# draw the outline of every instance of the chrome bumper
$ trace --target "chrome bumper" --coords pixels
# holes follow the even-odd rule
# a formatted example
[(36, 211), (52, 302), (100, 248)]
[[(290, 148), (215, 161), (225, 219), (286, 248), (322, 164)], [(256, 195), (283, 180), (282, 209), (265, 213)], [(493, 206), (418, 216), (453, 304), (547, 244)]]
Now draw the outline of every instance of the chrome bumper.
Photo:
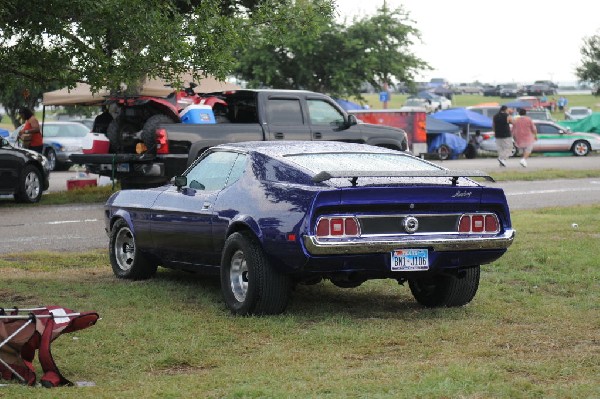
[(312, 255), (343, 255), (387, 253), (397, 249), (418, 248), (430, 248), (436, 251), (458, 251), (481, 250), (495, 250), (506, 249), (511, 245), (514, 240), (516, 231), (511, 229), (505, 231), (502, 235), (498, 235), (489, 237), (479, 236), (449, 235), (433, 238), (414, 236), (404, 236), (400, 239), (392, 240), (384, 240), (330, 241), (318, 242), (315, 236), (303, 236), (304, 244), (308, 252)]

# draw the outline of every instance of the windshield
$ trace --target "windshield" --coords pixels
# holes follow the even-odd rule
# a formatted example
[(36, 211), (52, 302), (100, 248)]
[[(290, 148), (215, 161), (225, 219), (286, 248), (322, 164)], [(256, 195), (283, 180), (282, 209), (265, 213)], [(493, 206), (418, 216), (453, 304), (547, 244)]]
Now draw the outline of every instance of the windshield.
[(44, 124), (42, 127), (44, 137), (85, 137), (89, 132), (91, 130), (84, 125), (79, 123), (73, 123), (71, 124)]
[(576, 115), (586, 115), (588, 114), (588, 110), (584, 109), (572, 109), (571, 112), (571, 114)]
[(309, 153), (307, 154), (295, 154), (286, 156), (287, 159), (315, 173), (323, 171), (335, 172), (352, 171), (408, 171), (439, 170), (440, 168), (416, 158), (411, 157), (400, 154), (376, 153)]

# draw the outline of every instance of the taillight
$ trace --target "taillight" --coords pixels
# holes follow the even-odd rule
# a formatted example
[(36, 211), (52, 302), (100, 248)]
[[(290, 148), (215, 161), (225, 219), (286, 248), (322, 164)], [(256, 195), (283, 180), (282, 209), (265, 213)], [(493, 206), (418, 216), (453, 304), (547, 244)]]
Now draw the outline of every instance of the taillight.
[(158, 128), (155, 133), (156, 139), (156, 153), (159, 154), (168, 154), (169, 152), (168, 139), (166, 129), (162, 128)]
[(316, 230), (316, 235), (321, 238), (328, 237), (356, 237), (360, 235), (360, 231), (357, 218), (351, 216), (341, 216), (337, 217), (323, 217), (318, 220)]
[(483, 233), (495, 233), (499, 232), (500, 226), (498, 218), (495, 214), (465, 214), (461, 216), (458, 225), (458, 232), (467, 234), (474, 233), (472, 234)]

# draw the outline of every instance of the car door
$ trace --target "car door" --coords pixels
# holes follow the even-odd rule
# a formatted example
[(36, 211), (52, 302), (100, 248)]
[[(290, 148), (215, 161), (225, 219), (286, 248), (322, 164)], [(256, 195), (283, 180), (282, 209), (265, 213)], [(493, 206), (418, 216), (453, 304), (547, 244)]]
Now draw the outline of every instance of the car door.
[(0, 145), (0, 192), (12, 192), (18, 183), (19, 172), (23, 165), (24, 161), (20, 159), (14, 150), (10, 147), (5, 139), (1, 138), (2, 142)]
[(266, 112), (266, 119), (269, 137), (270, 140), (311, 140), (311, 135), (310, 127), (306, 121), (303, 112), (300, 98), (298, 96), (276, 95), (267, 97), (265, 106)]
[(572, 144), (572, 140), (569, 140), (569, 137), (563, 129), (556, 125), (548, 123), (536, 123), (536, 126), (538, 134), (538, 139), (534, 144), (533, 150), (536, 152), (565, 151), (569, 151)]
[(312, 134), (312, 140), (318, 141), (321, 140), (336, 141), (357, 142), (360, 138), (354, 138), (345, 130), (340, 129), (344, 123), (344, 115), (333, 105), (327, 101), (321, 98), (307, 98), (308, 115)]
[(158, 197), (153, 206), (152, 219), (152, 238), (160, 256), (170, 262), (179, 264), (181, 268), (187, 269), (200, 265), (207, 265), (214, 264), (215, 259), (213, 233), (213, 226), (218, 220), (215, 210), (215, 203), (221, 190), (226, 186), (229, 176), (239, 154), (231, 151), (216, 151), (208, 154), (198, 162), (186, 173), (187, 183), (184, 187), (179, 188), (173, 185), (166, 190)]

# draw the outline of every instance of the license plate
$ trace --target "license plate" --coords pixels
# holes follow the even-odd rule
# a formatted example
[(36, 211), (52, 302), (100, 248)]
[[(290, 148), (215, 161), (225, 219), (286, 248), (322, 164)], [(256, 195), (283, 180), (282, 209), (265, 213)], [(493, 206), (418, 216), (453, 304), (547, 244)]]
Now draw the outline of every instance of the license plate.
[(121, 163), (116, 165), (116, 171), (119, 172), (129, 172), (129, 164), (127, 163)]
[(391, 271), (419, 271), (428, 270), (429, 268), (428, 249), (401, 249), (392, 251), (391, 256)]

